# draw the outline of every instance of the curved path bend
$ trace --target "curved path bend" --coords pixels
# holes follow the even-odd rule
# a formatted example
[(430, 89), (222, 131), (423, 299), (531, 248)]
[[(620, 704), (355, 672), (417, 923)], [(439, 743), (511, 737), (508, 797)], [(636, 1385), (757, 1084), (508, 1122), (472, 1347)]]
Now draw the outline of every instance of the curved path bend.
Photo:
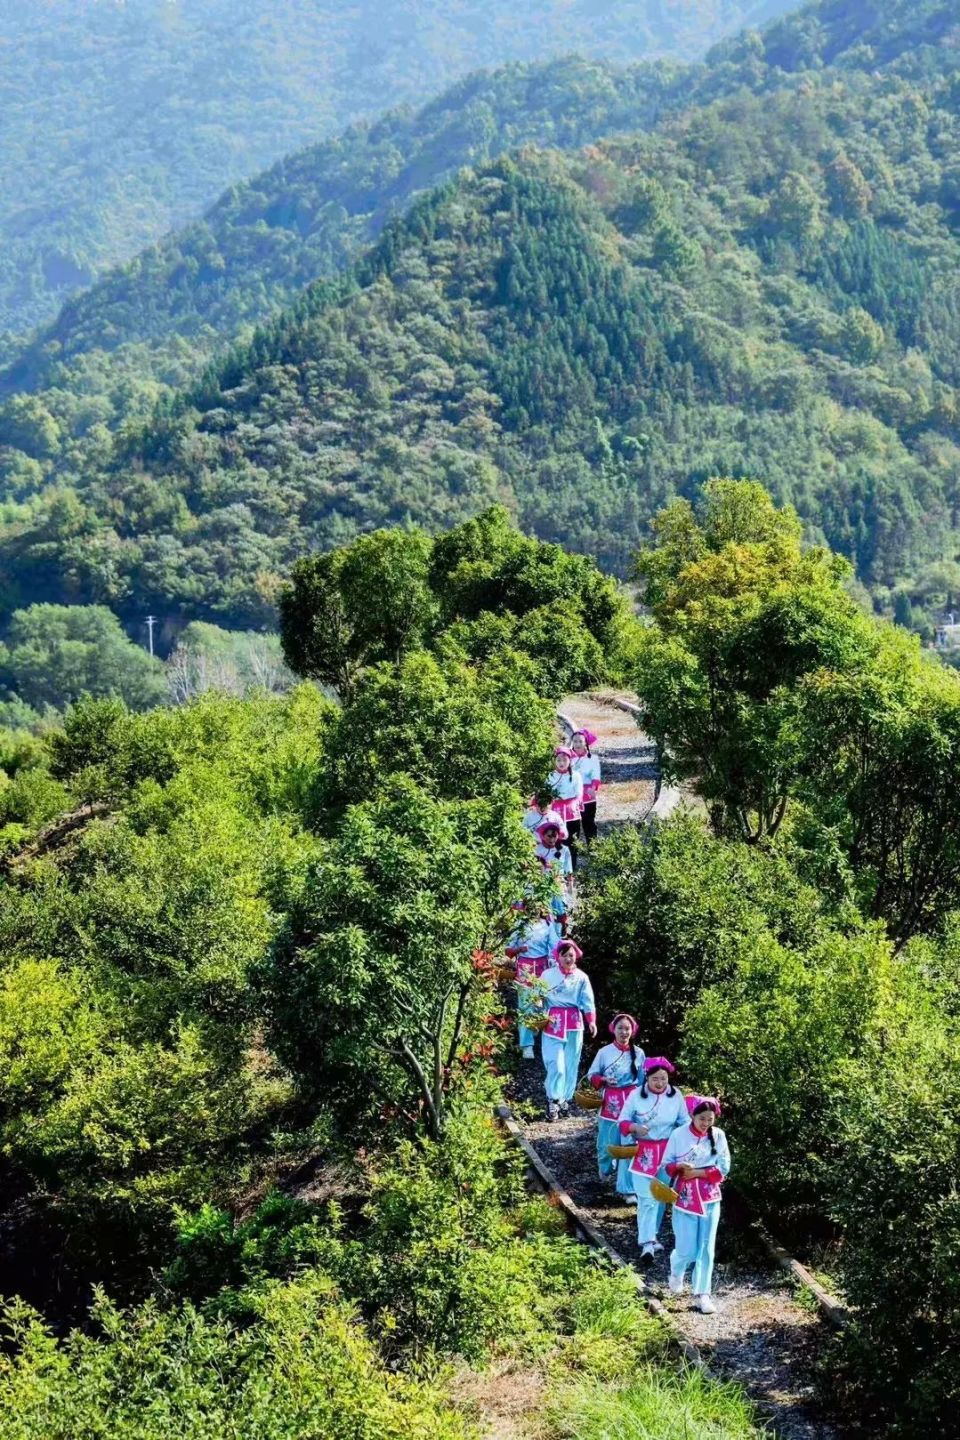
[[(823, 1414), (817, 1399), (816, 1369), (830, 1342), (831, 1332), (815, 1305), (798, 1303), (796, 1283), (767, 1258), (733, 1194), (725, 1200), (715, 1282), (716, 1315), (706, 1316), (693, 1309), (689, 1297), (672, 1297), (666, 1289), (667, 1269), (664, 1255), (646, 1276), (646, 1287), (662, 1301), (681, 1336), (691, 1342), (715, 1374), (743, 1385), (774, 1433), (784, 1440), (835, 1440), (868, 1432), (839, 1426), (836, 1420)], [(523, 1118), (524, 1110), (542, 1116), (544, 1075), (539, 1061), (525, 1064), (512, 1091), (522, 1132), (593, 1229), (626, 1262), (638, 1261), (635, 1209), (622, 1205), (608, 1183), (597, 1180), (594, 1116), (581, 1113), (555, 1123)], [(560, 713), (576, 727), (587, 726), (597, 734), (605, 779), (597, 814), (601, 828), (649, 817), (656, 799), (656, 753), (631, 716), (600, 695), (577, 695), (564, 700)], [(731, 1135), (736, 1163), (736, 1134)]]

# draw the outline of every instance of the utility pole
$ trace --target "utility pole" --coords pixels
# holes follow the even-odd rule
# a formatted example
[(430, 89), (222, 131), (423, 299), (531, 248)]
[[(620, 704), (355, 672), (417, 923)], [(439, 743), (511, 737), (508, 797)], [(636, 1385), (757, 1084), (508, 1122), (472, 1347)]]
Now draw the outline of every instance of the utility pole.
[(154, 641), (153, 634), (154, 626), (157, 622), (156, 617), (152, 615), (148, 615), (145, 622), (148, 629), (148, 645), (150, 657), (154, 657)]

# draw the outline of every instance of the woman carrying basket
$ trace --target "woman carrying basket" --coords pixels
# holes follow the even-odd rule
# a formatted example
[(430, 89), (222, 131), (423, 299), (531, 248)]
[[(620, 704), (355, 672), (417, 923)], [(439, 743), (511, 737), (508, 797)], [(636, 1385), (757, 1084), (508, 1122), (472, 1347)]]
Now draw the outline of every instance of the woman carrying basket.
[(528, 899), (521, 904), (519, 922), (506, 947), (506, 956), (515, 962), (518, 1000), (518, 1037), (523, 1059), (534, 1060), (535, 1034), (524, 1022), (530, 1015), (530, 994), (533, 983), (539, 980), (548, 968), (555, 948), (561, 939), (561, 927), (548, 902)]
[(657, 1237), (666, 1207), (651, 1194), (651, 1180), (666, 1181), (664, 1157), (671, 1135), (687, 1122), (688, 1116), (683, 1094), (670, 1081), (676, 1067), (664, 1056), (647, 1058), (644, 1063), (644, 1081), (628, 1098), (620, 1114), (619, 1130), (623, 1139), (638, 1141), (637, 1155), (628, 1163), (628, 1176), (637, 1195), (638, 1239), (641, 1265), (648, 1268), (663, 1248)]
[(635, 1203), (636, 1195), (628, 1174), (628, 1161), (614, 1159), (608, 1152), (607, 1146), (620, 1141), (619, 1121), (625, 1104), (641, 1080), (645, 1058), (643, 1049), (632, 1043), (639, 1027), (631, 1015), (619, 1012), (608, 1027), (614, 1042), (601, 1047), (588, 1070), (588, 1080), (602, 1095), (602, 1106), (597, 1129), (597, 1151), (599, 1175), (603, 1179), (616, 1172), (616, 1190), (631, 1203)]
[(546, 1118), (551, 1121), (566, 1116), (576, 1087), (583, 1041), (584, 1022), (592, 1038), (596, 1036), (595, 1002), (589, 977), (577, 966), (583, 952), (573, 941), (565, 939), (554, 948), (554, 965), (544, 973), (539, 983), (549, 1019), (542, 1036), (541, 1049), (545, 1068)]
[(671, 1135), (664, 1157), (664, 1167), (679, 1195), (673, 1206), (674, 1251), (671, 1256), (669, 1287), (673, 1294), (683, 1293), (687, 1268), (693, 1266), (692, 1289), (700, 1312), (710, 1314), (716, 1310), (711, 1295), (716, 1235), (720, 1218), (721, 1186), (730, 1169), (730, 1153), (725, 1133), (714, 1125), (721, 1112), (720, 1102), (713, 1097), (688, 1097), (686, 1103), (691, 1115), (690, 1123)]

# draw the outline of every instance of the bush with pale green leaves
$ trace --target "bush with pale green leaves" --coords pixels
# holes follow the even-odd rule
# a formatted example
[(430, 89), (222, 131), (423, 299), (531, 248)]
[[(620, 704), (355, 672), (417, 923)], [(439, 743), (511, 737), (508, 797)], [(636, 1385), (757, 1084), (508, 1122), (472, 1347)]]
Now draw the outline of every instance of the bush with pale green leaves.
[(116, 1440), (226, 1440), (288, 1440), (309, 1435), (321, 1440), (466, 1440), (467, 1424), (436, 1387), (387, 1370), (350, 1305), (338, 1300), (333, 1284), (318, 1272), (307, 1272), (293, 1282), (268, 1284), (253, 1300), (256, 1322), (238, 1331), (226, 1321), (202, 1316), (189, 1305), (167, 1311), (153, 1303), (125, 1313), (101, 1295), (92, 1315), (97, 1334), (75, 1330), (65, 1339), (55, 1338), (37, 1315), (15, 1302), (5, 1315), (9, 1351), (0, 1359), (0, 1420), (6, 1440), (72, 1440), (82, 1434)]

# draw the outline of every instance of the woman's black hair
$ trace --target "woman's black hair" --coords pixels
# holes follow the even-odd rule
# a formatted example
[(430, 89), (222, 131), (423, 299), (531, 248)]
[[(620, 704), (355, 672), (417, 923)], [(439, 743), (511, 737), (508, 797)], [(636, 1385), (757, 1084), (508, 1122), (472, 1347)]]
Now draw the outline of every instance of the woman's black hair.
[[(641, 1094), (644, 1098), (648, 1098), (647, 1078), (645, 1077), (641, 1089)], [(675, 1088), (672, 1083), (668, 1081), (667, 1094), (672, 1097), (676, 1092)]]

